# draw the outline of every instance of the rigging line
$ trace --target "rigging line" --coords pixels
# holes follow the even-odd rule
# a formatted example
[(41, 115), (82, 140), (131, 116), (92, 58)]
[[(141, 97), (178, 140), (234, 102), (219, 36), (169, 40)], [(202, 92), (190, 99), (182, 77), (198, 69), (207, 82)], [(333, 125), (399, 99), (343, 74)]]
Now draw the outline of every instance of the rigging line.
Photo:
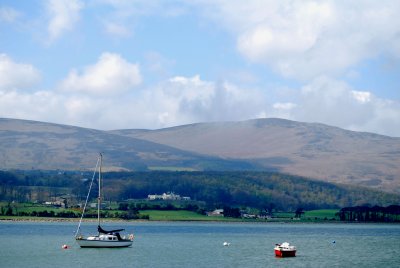
[(100, 226), (100, 216), (101, 198), (101, 193), (102, 175), (102, 154), (101, 152), (99, 156), (100, 160), (99, 172), (98, 179), (98, 226)]
[(98, 166), (100, 161), (100, 157), (99, 156), (96, 164), (90, 185), (88, 193), (86, 199), (84, 207), (82, 213), (77, 230), (75, 234), (75, 238), (77, 236), (80, 229), (81, 223), (85, 213), (89, 197), (91, 190), (95, 177)]

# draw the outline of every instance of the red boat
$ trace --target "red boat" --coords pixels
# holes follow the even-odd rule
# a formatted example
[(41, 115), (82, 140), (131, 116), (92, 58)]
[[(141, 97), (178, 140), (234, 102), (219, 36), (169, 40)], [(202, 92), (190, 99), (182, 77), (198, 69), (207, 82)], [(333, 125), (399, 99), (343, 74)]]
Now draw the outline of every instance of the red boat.
[(295, 257), (296, 255), (296, 247), (291, 245), (287, 242), (285, 242), (281, 244), (276, 244), (275, 248), (274, 249), (276, 258), (277, 257)]

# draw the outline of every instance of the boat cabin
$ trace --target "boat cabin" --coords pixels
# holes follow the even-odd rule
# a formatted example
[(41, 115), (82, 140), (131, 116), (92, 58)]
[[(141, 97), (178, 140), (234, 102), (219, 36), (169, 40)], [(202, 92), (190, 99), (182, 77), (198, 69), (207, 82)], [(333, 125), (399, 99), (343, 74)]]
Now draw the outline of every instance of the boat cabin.
[(102, 234), (98, 236), (91, 236), (86, 239), (88, 240), (92, 240), (109, 241), (118, 241), (121, 239), (118, 239), (117, 235), (103, 234)]

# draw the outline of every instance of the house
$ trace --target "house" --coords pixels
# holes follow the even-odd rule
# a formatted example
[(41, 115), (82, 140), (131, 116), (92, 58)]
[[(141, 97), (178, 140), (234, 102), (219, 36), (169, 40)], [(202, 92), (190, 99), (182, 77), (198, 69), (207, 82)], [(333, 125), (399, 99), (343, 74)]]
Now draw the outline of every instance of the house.
[(182, 197), (179, 195), (172, 192), (167, 192), (169, 193), (164, 193), (161, 195), (153, 194), (155, 195), (148, 195), (148, 199), (151, 200), (190, 200), (190, 197)]
[(222, 209), (215, 209), (215, 210), (210, 212), (206, 212), (207, 216), (224, 216), (224, 210)]
[(251, 219), (256, 219), (258, 216), (254, 214), (244, 213), (243, 215), (242, 213), (242, 218)]
[[(89, 204), (90, 209), (91, 208), (96, 209), (98, 208), (98, 203), (93, 203), (95, 202)], [(105, 202), (102, 202), (100, 205), (100, 209), (105, 209), (107, 205)]]
[(57, 197), (55, 201), (48, 201), (44, 202), (44, 205), (49, 206), (51, 206), (61, 208), (65, 208), (69, 207), (67, 205), (67, 199), (63, 197)]

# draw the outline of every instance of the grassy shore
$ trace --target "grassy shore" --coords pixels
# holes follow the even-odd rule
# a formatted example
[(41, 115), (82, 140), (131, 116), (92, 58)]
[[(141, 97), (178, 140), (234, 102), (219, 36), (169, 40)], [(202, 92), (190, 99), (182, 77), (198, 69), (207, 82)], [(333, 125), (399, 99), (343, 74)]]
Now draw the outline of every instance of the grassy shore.
[[(293, 217), (294, 213), (283, 212), (275, 213), (274, 217), (266, 219), (242, 219), (219, 217), (218, 216), (210, 217), (205, 215), (201, 215), (191, 211), (181, 210), (173, 210), (169, 211), (163, 210), (143, 210), (139, 212), (142, 214), (149, 215), (149, 221), (198, 221), (237, 222), (330, 222), (334, 221), (338, 223), (339, 219), (335, 215), (339, 210), (320, 210), (306, 211), (300, 219)], [(0, 220), (17, 221), (47, 221), (60, 222), (58, 221), (74, 222), (79, 221), (79, 218), (69, 218), (47, 217), (17, 216), (0, 216)], [(126, 221), (118, 218), (105, 218), (104, 221)], [(92, 221), (94, 222), (98, 219), (85, 219), (85, 221)]]
[(149, 215), (150, 221), (240, 221), (240, 219), (229, 218), (214, 216), (210, 217), (210, 216), (203, 215), (190, 211), (181, 210), (175, 211), (148, 210), (144, 210), (146, 211), (141, 211), (140, 213)]
[[(339, 221), (338, 216), (334, 215), (340, 210), (336, 209), (325, 209), (319, 210), (305, 211), (301, 218), (294, 218), (295, 214), (294, 212), (274, 212), (272, 217), (268, 217), (267, 219), (245, 219), (229, 218), (218, 216), (209, 217), (192, 211), (182, 210), (141, 210), (138, 212), (142, 215), (149, 215), (149, 221), (209, 221), (232, 222), (238, 221), (247, 222), (261, 222), (270, 221), (274, 222), (278, 221), (289, 222), (314, 222)], [(62, 213), (71, 213), (77, 215), (82, 211), (76, 208), (70, 208), (66, 209), (32, 203), (14, 203), (10, 204), (5, 202), (0, 202), (3, 214), (6, 212), (8, 207), (11, 206), (14, 214), (20, 213), (26, 213), (26, 215), (31, 215), (33, 211), (38, 215), (26, 216), (0, 216), (0, 220), (12, 220), (33, 221), (37, 220), (44, 221), (78, 221), (80, 218), (71, 218)], [(118, 210), (118, 206), (114, 204), (111, 210), (106, 210), (111, 212), (105, 220), (110, 221), (118, 220), (123, 221), (123, 219), (117, 218), (112, 218), (116, 214), (122, 215), (124, 211)], [(40, 212), (45, 212), (43, 211), (52, 212), (55, 217), (41, 217)], [(87, 213), (97, 214), (96, 210), (90, 209)], [(96, 219), (86, 217), (85, 220), (94, 220)]]

